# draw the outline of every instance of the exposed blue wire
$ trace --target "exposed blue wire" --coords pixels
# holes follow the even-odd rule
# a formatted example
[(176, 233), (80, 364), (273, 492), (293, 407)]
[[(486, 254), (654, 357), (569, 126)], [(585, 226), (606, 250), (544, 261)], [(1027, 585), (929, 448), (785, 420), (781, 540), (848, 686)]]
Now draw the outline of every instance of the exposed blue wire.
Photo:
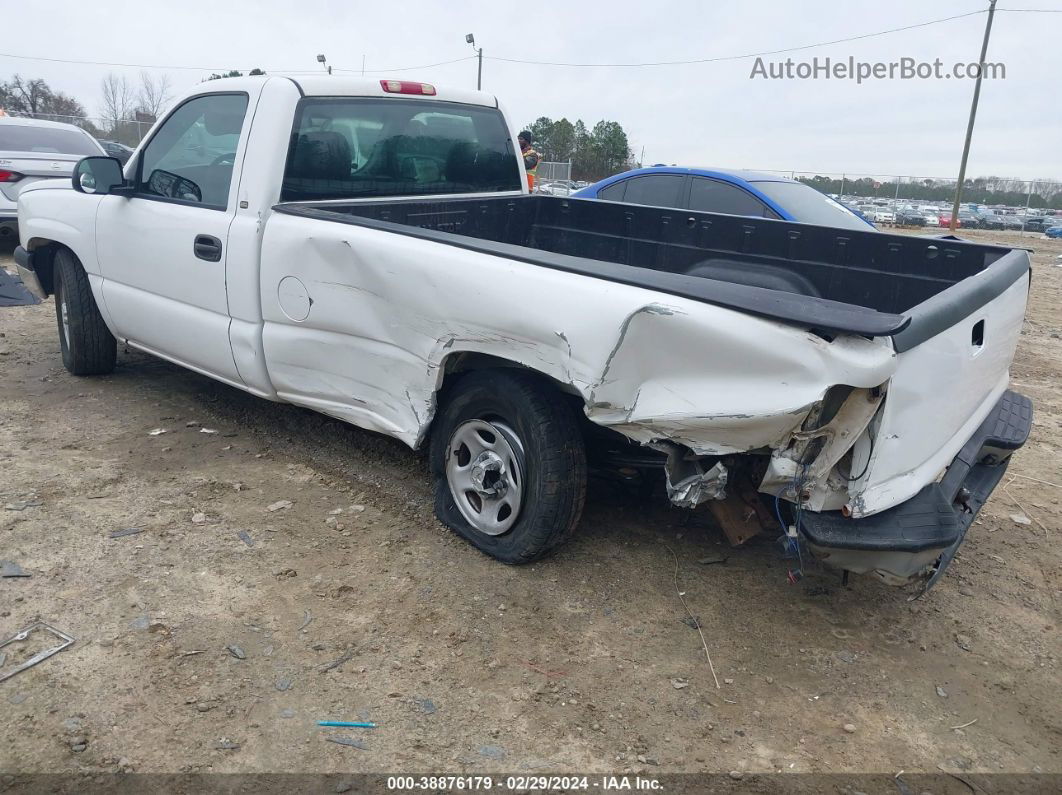
[[(796, 524), (798, 531), (798, 538), (789, 537), (788, 527), (782, 516), (780, 502), (780, 495), (775, 496), (775, 512), (785, 539), (785, 550), (786, 556), (791, 557), (795, 555), (798, 561), (798, 567), (797, 572), (802, 575), (803, 565), (799, 534), (801, 508), (798, 504), (795, 514)], [(801, 477), (793, 479), (793, 488), (799, 493), (803, 480), (806, 476), (807, 466), (802, 468)]]
[(783, 534), (788, 535), (788, 529), (783, 519), (782, 518), (780, 504), (780, 496), (776, 494), (775, 503), (775, 507), (776, 515), (780, 524)]

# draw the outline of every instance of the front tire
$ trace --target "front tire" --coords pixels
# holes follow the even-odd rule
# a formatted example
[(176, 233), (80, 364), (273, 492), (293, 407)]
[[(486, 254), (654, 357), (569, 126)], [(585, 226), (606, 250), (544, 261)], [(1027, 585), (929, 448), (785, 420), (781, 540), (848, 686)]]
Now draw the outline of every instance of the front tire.
[(436, 515), (444, 524), (490, 556), (508, 564), (522, 564), (541, 558), (571, 538), (580, 518), (586, 491), (586, 453), (573, 407), (564, 396), (536, 375), (514, 369), (479, 370), (463, 376), (447, 394), (432, 429), (430, 457), (434, 486)]
[(56, 253), (54, 259), (54, 296), (62, 359), (65, 367), (71, 374), (79, 376), (106, 374), (114, 371), (117, 355), (117, 341), (106, 326), (94, 298), (88, 278), (81, 264), (70, 251), (63, 249)]

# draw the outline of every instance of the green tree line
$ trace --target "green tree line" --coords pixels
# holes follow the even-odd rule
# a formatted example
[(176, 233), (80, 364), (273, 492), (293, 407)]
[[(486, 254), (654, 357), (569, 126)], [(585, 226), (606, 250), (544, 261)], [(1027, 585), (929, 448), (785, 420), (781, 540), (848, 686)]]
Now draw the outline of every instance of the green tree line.
[[(810, 177), (801, 176), (797, 179), (825, 193), (838, 194), (842, 192), (847, 196), (894, 198), (931, 201), (951, 201), (954, 197), (956, 181), (928, 179), (878, 181), (868, 177), (857, 179), (818, 175)], [(1032, 181), (1032, 194), (1029, 193), (1030, 183), (1009, 178), (989, 176), (965, 180), (962, 201), (988, 205), (1025, 206), (1027, 201), (1032, 208), (1062, 209), (1062, 181), (1046, 179)]]
[(566, 118), (555, 120), (542, 116), (526, 127), (534, 137), (533, 145), (546, 161), (563, 162), (572, 161), (572, 179), (594, 181), (635, 166), (627, 134), (619, 122), (607, 120), (600, 121), (589, 129), (581, 119), (573, 123)]

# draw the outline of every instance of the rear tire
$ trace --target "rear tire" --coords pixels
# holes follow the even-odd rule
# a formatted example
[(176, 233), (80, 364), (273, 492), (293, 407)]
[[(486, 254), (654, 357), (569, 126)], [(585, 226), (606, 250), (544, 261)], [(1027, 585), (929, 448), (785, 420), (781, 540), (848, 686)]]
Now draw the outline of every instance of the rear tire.
[[(507, 564), (522, 564), (541, 558), (569, 539), (578, 524), (586, 493), (586, 453), (572, 404), (548, 383), (533, 374), (514, 369), (478, 370), (462, 377), (447, 394), (432, 429), (430, 460), (434, 483), (436, 516), (448, 527), (487, 554)], [(496, 470), (484, 478), (483, 464)], [(480, 461), (479, 471), (474, 473), (475, 461)]]
[(88, 278), (81, 264), (70, 251), (63, 249), (54, 254), (54, 297), (63, 364), (70, 373), (79, 376), (106, 374), (114, 371), (117, 355), (117, 341), (106, 326), (94, 298)]

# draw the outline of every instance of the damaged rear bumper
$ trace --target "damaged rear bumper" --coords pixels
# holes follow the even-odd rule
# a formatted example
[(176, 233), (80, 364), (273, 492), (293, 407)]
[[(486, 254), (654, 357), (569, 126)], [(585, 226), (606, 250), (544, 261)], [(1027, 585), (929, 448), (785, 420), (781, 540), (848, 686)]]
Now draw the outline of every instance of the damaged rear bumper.
[(888, 581), (901, 584), (927, 572), (930, 577), (928, 585), (932, 585), (948, 565), (965, 538), (966, 531), (1006, 471), (1011, 453), (1024, 444), (1031, 430), (1032, 404), (1029, 398), (1008, 390), (951, 463), (940, 481), (928, 485), (911, 499), (882, 512), (858, 519), (844, 517), (840, 511), (803, 512), (801, 528), (809, 548), (818, 557), (834, 567), (858, 573), (874, 572)]

